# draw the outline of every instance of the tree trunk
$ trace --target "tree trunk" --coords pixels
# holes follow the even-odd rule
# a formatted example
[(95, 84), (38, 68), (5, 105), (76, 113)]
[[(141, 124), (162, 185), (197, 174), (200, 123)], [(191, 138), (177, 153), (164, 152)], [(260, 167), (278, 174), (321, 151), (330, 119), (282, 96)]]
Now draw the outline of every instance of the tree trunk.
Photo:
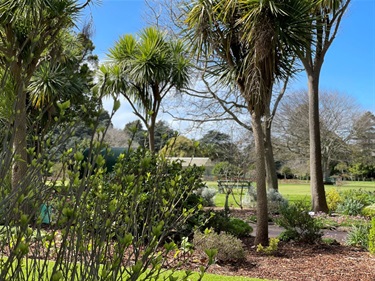
[(15, 108), (16, 112), (14, 121), (13, 136), (13, 141), (12, 143), (14, 156), (14, 160), (12, 170), (12, 189), (16, 190), (21, 187), (22, 182), (27, 172), (27, 133), (27, 125), (26, 102), (26, 93), (24, 90), (24, 84), (21, 80), (16, 87), (16, 104)]
[(269, 122), (265, 121), (264, 124), (265, 147), (265, 161), (266, 175), (267, 187), (269, 190), (272, 189), (278, 191), (278, 183), (276, 169), (273, 152), (273, 150), (271, 138), (271, 126), (267, 123)]
[(267, 204), (266, 181), (265, 177), (266, 173), (265, 162), (265, 157), (264, 140), (261, 119), (260, 115), (256, 111), (252, 113), (252, 126), (254, 139), (255, 143), (256, 159), (256, 171), (257, 205), (257, 228), (255, 241), (255, 245), (261, 244), (264, 245), (268, 245), (268, 211)]
[(328, 212), (328, 208), (326, 200), (324, 185), (323, 180), (322, 165), (321, 148), (320, 131), (319, 108), (319, 71), (315, 71), (314, 73), (308, 73), (309, 106), (309, 128), (310, 150), (310, 182), (312, 198), (312, 207), (314, 212)]
[(153, 116), (151, 116), (151, 122), (148, 128), (149, 147), (149, 148), (152, 153), (156, 152), (155, 151), (155, 130), (156, 118)]

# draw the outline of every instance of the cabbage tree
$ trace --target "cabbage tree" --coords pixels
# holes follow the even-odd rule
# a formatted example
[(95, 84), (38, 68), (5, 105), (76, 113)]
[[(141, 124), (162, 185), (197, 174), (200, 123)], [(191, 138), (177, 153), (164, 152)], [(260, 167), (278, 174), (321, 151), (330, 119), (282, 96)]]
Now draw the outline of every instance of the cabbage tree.
[(189, 74), (191, 66), (190, 62), (186, 55), (185, 47), (182, 41), (169, 38), (167, 33), (161, 31), (154, 27), (148, 27), (141, 31), (138, 36), (128, 35), (122, 36), (109, 51), (108, 58), (108, 63), (100, 68), (98, 90), (104, 91), (108, 94), (116, 95), (120, 94), (124, 96), (127, 101), (132, 107), (134, 114), (138, 116), (145, 126), (148, 132), (149, 146), (150, 151), (155, 151), (155, 127), (159, 111), (163, 100), (169, 93), (178, 91), (188, 86), (190, 80)]
[(272, 95), (272, 89), (275, 82), (279, 79), (288, 77), (294, 71), (291, 57), (295, 56), (295, 51), (308, 43), (310, 38), (307, 27), (310, 27), (310, 20), (307, 15), (311, 8), (311, 3), (307, 1), (288, 0), (284, 1), (244, 0), (233, 1), (229, 0), (197, 0), (186, 4), (185, 13), (186, 33), (192, 47), (192, 51), (199, 57), (207, 60), (207, 70), (217, 82), (232, 86), (239, 90), (244, 99), (251, 118), (254, 137), (256, 154), (257, 214), (257, 231), (255, 244), (268, 244), (268, 220), (266, 186), (265, 176), (266, 172), (265, 161), (264, 134), (262, 128), (262, 122), (266, 114)]

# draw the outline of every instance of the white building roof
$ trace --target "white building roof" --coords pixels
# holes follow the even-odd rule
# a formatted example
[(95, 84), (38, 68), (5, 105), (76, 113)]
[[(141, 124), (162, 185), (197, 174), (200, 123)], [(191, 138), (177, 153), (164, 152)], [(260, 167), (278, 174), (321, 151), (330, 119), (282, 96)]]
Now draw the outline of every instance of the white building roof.
[(212, 166), (212, 163), (210, 159), (205, 157), (166, 157), (172, 161), (181, 160), (182, 162), (182, 166), (185, 167), (192, 165), (201, 166)]

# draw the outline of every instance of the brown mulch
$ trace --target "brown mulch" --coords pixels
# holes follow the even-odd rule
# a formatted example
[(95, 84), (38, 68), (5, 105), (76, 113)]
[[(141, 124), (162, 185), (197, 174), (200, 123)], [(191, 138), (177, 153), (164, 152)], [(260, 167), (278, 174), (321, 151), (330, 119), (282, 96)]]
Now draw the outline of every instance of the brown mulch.
[(277, 256), (268, 256), (257, 253), (253, 246), (254, 238), (247, 238), (244, 242), (247, 252), (246, 262), (238, 264), (216, 264), (210, 267), (208, 272), (225, 275), (253, 277), (287, 281), (292, 280), (341, 281), (352, 281), (356, 280), (367, 281), (375, 281), (375, 257), (364, 251), (356, 248), (339, 245), (308, 245), (293, 243), (288, 243), (280, 244)]
[[(313, 281), (375, 281), (375, 256), (366, 251), (358, 248), (346, 246), (341, 243), (335, 243), (334, 245), (320, 244), (309, 245), (294, 243), (280, 243), (277, 255), (273, 256), (269, 256), (257, 253), (254, 244), (254, 237), (250, 237), (243, 240), (246, 250), (246, 259), (243, 263), (229, 264), (216, 264), (211, 266), (208, 271), (212, 273), (233, 276), (240, 276), (287, 281), (292, 280)], [(238, 210), (234, 212), (231, 210), (231, 215), (238, 217), (242, 217), (245, 212), (248, 216), (248, 211), (244, 210)]]

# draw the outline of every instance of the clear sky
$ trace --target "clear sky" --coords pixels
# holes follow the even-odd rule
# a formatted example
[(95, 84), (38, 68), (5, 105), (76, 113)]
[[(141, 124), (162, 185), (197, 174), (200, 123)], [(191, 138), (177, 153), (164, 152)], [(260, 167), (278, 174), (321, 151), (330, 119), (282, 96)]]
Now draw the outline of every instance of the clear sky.
[[(336, 91), (353, 97), (363, 109), (375, 112), (375, 0), (352, 0), (351, 5), (343, 19), (337, 36), (325, 57), (324, 63), (320, 78), (320, 90)], [(109, 48), (111, 48), (121, 35), (138, 32), (147, 25), (145, 17), (147, 7), (143, 0), (102, 0), (100, 5), (96, 5), (87, 10), (81, 20), (87, 20), (92, 16), (94, 27), (93, 41), (96, 47), (95, 53), (103, 59)], [(135, 119), (131, 115), (129, 107), (122, 106), (113, 121), (115, 127), (123, 128), (126, 123)], [(307, 88), (306, 76), (303, 72), (299, 77), (290, 83), (290, 88), (299, 90)], [(108, 101), (104, 104), (108, 107)]]

